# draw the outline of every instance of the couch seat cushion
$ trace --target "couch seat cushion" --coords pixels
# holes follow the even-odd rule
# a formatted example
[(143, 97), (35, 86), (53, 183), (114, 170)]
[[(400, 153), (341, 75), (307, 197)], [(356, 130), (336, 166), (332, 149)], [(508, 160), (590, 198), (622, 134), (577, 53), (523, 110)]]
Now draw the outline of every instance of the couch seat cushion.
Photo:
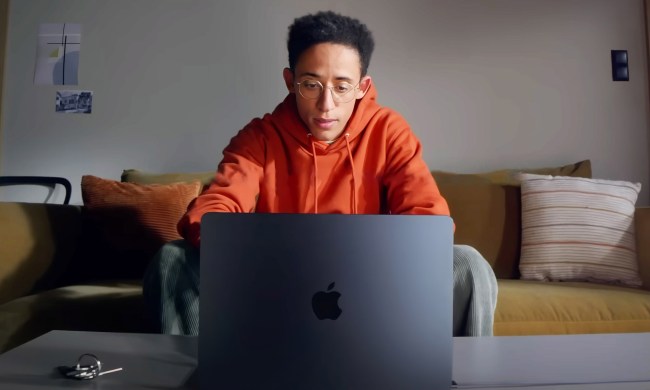
[(500, 279), (498, 300), (495, 316), (494, 335), (531, 335), (597, 333), (650, 332), (650, 291), (632, 288), (586, 282), (548, 282)]
[(67, 286), (50, 290), (16, 299), (0, 306), (0, 353), (17, 346), (54, 329), (65, 330), (128, 332), (148, 332), (152, 331), (145, 313), (140, 281), (116, 281), (99, 284)]

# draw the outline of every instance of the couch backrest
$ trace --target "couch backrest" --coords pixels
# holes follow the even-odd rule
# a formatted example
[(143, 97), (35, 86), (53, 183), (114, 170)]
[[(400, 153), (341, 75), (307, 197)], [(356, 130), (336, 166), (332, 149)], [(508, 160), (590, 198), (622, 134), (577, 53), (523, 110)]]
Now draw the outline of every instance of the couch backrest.
[[(518, 260), (520, 255), (521, 233), (521, 214), (520, 187), (517, 175), (523, 172), (530, 173), (591, 178), (592, 174), (590, 160), (584, 160), (576, 163), (558, 167), (527, 169), (508, 169), (476, 174), (466, 174), (438, 171), (431, 171), (442, 193), (448, 202), (456, 225), (455, 242), (472, 246), (479, 250), (492, 266), (498, 278), (519, 278)], [(171, 173), (155, 174), (129, 168), (122, 173), (121, 181), (142, 184), (161, 184), (182, 181), (200, 180), (204, 185), (208, 185), (214, 176), (214, 172), (210, 171), (190, 173)]]
[(189, 173), (151, 173), (135, 169), (125, 169), (121, 175), (121, 181), (123, 182), (139, 184), (168, 184), (180, 182), (190, 182), (198, 180), (202, 183), (204, 190), (210, 184), (215, 175), (216, 171), (191, 172)]
[(432, 172), (442, 194), (449, 204), (451, 214), (456, 226), (455, 243), (471, 245), (481, 253), (492, 266), (497, 277), (513, 279), (519, 277), (518, 261), (520, 256), (521, 234), (521, 195), (518, 174), (523, 172), (530, 173), (591, 178), (591, 164), (588, 159), (577, 163), (553, 168), (500, 170), (492, 172), (477, 174), (462, 174), (439, 171)]
[(643, 288), (650, 291), (650, 240), (647, 239), (650, 237), (650, 207), (645, 206), (643, 207), (637, 207), (635, 213), (635, 225), (636, 243), (637, 257), (639, 265), (639, 271), (643, 284)]

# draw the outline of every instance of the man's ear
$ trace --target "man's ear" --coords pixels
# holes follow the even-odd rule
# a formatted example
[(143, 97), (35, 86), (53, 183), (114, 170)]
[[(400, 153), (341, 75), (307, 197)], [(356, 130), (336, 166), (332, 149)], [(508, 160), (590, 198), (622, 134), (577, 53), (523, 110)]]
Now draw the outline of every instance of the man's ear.
[(359, 89), (357, 92), (357, 97), (355, 98), (359, 99), (363, 98), (368, 91), (372, 83), (372, 80), (370, 76), (364, 76), (361, 80), (359, 84)]
[(291, 93), (295, 93), (294, 74), (292, 70), (288, 68), (284, 68), (283, 73), (283, 77), (288, 90)]

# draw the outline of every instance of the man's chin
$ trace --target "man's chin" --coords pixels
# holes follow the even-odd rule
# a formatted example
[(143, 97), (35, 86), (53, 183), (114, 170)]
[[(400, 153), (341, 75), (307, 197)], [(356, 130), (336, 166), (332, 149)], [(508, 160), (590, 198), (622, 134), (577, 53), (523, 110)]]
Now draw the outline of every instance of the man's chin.
[(333, 141), (339, 138), (342, 134), (342, 130), (338, 129), (330, 129), (326, 130), (318, 129), (311, 129), (312, 136), (317, 140), (322, 141)]

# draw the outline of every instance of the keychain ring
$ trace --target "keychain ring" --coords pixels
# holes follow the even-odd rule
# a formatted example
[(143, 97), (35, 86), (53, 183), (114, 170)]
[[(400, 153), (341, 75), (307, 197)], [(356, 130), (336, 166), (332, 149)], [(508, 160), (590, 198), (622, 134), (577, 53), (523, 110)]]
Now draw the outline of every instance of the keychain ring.
[(101, 363), (97, 356), (93, 354), (89, 353), (85, 353), (80, 356), (79, 356), (76, 367), (77, 371), (81, 368), (81, 364), (84, 357), (89, 357), (94, 360), (94, 364), (91, 364), (91, 367), (96, 365), (97, 369), (97, 373), (98, 375), (101, 371)]
[(101, 362), (97, 356), (91, 353), (84, 353), (78, 357), (76, 365), (70, 366), (58, 366), (58, 369), (63, 376), (67, 378), (71, 378), (81, 380), (86, 380), (93, 379), (99, 376), (124, 370), (121, 367), (102, 372), (102, 366)]

